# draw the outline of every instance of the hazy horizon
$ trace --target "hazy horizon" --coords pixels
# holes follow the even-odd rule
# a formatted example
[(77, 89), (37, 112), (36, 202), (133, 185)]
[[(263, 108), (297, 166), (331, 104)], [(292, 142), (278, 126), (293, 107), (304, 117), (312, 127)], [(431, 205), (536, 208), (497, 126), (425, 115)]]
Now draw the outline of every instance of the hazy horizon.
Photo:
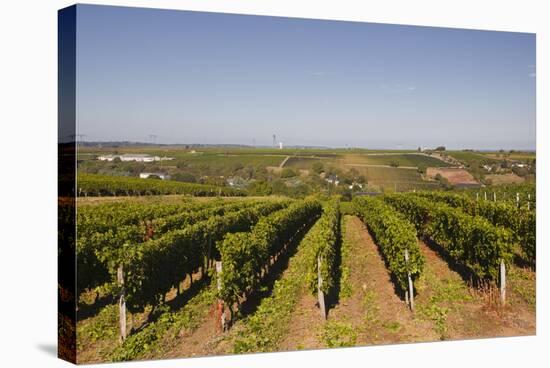
[(231, 144), (271, 146), (273, 133), (286, 146), (315, 146), (390, 149), (445, 146), (449, 149), (535, 150), (536, 67), (534, 34), (288, 18), (89, 5), (77, 5), (77, 132), (88, 141), (135, 141), (165, 144)]
[[(199, 146), (212, 147), (237, 146), (239, 147), (265, 149), (267, 148), (280, 149), (278, 145), (276, 146), (264, 144), (265, 145), (257, 145), (242, 143), (211, 143), (189, 142), (179, 142), (168, 143), (145, 141), (117, 140), (115, 141), (100, 141), (78, 140), (77, 144), (96, 144), (121, 143), (130, 145), (159, 146), (187, 146), (194, 147)], [(423, 150), (433, 150), (442, 145), (432, 146), (416, 146), (410, 145), (408, 146), (400, 145), (392, 147), (388, 146), (336, 146), (295, 144), (283, 146), (283, 149), (335, 149), (357, 149), (383, 151), (384, 150), (392, 150), (417, 151), (419, 147)], [(483, 152), (496, 152), (502, 149), (505, 151), (532, 152), (536, 152), (536, 149), (522, 148), (504, 148), (494, 149), (467, 147), (451, 147), (443, 145), (447, 151), (467, 151), (469, 150)]]

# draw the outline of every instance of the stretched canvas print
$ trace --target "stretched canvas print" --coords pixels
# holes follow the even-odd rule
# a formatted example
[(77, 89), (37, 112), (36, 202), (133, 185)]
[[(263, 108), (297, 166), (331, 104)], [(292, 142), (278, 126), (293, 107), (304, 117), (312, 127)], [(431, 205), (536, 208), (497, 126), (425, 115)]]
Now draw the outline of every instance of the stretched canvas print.
[(141, 360), (527, 335), (536, 334), (536, 255), (535, 34), (91, 5), (76, 5), (59, 11), (59, 357), (77, 363)]

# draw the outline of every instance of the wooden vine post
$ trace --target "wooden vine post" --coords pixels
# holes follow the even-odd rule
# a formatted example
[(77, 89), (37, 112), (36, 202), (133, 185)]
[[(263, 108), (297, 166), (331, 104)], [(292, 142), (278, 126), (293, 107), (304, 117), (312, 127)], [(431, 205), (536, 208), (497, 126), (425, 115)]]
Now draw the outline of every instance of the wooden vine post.
[(322, 290), (323, 278), (322, 280), (321, 267), (322, 261), (321, 256), (318, 256), (317, 259), (318, 282), (318, 300), (319, 306), (323, 319), (326, 319), (327, 314), (326, 316), (325, 298), (324, 293)]
[(206, 259), (206, 267), (207, 269), (211, 267), (210, 266), (212, 255), (212, 238), (210, 232), (208, 235), (208, 248)]
[(516, 207), (519, 208), (519, 193), (516, 193)]
[[(220, 332), (222, 332), (226, 330), (226, 323), (225, 316), (224, 303), (222, 299), (218, 299), (217, 309), (217, 316), (216, 320), (219, 321)], [(221, 281), (222, 266), (222, 262), (220, 261), (216, 261), (215, 263), (216, 267), (217, 281), (217, 289), (219, 292), (222, 288)]]
[(501, 305), (504, 305), (506, 301), (506, 270), (504, 260), (501, 260), (500, 265), (500, 295)]
[(493, 192), (493, 199), (495, 203), (496, 201), (496, 192)]
[(530, 203), (531, 197), (529, 192), (528, 197), (527, 206), (527, 210), (530, 210)]
[(117, 278), (118, 284), (120, 288), (119, 305), (119, 315), (120, 337), (121, 341), (125, 340), (127, 336), (126, 313), (125, 293), (124, 284), (124, 278), (123, 267), (121, 264), (117, 270)]
[(487, 193), (485, 190), (484, 195), (484, 200), (487, 201)]
[(405, 253), (404, 254), (407, 268), (408, 286), (409, 289), (408, 292), (406, 290), (406, 298), (409, 302), (409, 305), (412, 312), (414, 312), (414, 289), (410, 271), (409, 268), (409, 254), (407, 249), (405, 249)]

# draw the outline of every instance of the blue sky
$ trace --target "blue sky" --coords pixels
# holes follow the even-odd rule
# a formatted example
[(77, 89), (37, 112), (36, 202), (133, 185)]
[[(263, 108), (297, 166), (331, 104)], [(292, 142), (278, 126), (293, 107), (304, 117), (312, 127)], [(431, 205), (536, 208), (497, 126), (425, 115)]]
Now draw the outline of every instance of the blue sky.
[(77, 130), (89, 140), (123, 140), (148, 141), (154, 134), (158, 143), (226, 143), (270, 145), (274, 134), (287, 145), (320, 145), (338, 147), (404, 148), (443, 145), (451, 148), (504, 149), (535, 149), (535, 83), (535, 34), (467, 30), (363, 23), (84, 5), (79, 5), (77, 11)]

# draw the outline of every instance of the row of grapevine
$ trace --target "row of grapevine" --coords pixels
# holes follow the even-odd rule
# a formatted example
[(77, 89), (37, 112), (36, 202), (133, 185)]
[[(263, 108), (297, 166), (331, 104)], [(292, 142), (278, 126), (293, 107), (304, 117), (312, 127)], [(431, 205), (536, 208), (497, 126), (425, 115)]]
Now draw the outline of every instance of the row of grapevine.
[[(336, 219), (340, 217), (339, 203), (336, 199), (330, 201), (323, 206), (323, 213), (319, 219), (311, 228), (301, 241), (295, 254), (290, 259), (286, 270), (281, 278), (275, 282), (272, 293), (269, 297), (264, 298), (253, 315), (246, 319), (235, 340), (234, 353), (276, 351), (282, 338), (288, 330), (292, 314), (301, 294), (302, 290), (310, 285), (313, 292), (317, 292), (317, 255), (322, 253), (327, 260), (334, 259), (335, 247), (338, 242), (340, 226), (335, 224)], [(333, 276), (335, 272), (326, 267), (322, 274), (329, 284), (322, 283), (326, 293), (329, 286), (334, 284)], [(309, 270), (305, 274), (304, 270)]]
[(268, 215), (275, 211), (281, 212), (288, 202), (267, 202), (256, 206), (219, 216), (214, 216), (206, 220), (188, 226), (183, 229), (169, 232), (157, 239), (147, 241), (134, 246), (126, 243), (117, 253), (106, 255), (111, 265), (110, 270), (113, 279), (118, 266), (122, 266), (124, 271), (124, 280), (125, 296), (128, 308), (131, 312), (142, 311), (146, 305), (157, 305), (168, 291), (179, 284), (186, 276), (194, 273), (208, 264), (208, 260), (215, 258), (218, 252), (216, 248), (216, 241), (223, 239), (224, 235), (235, 232), (248, 230), (263, 217)]
[(173, 203), (155, 203), (151, 204), (135, 203), (112, 203), (96, 205), (79, 205), (77, 212), (77, 223), (79, 236), (88, 236), (91, 234), (105, 232), (112, 229), (116, 229), (122, 226), (134, 225), (138, 225), (150, 220), (157, 218), (179, 213), (191, 211), (201, 208), (223, 204), (224, 202), (220, 200), (207, 203), (191, 202)]
[(250, 231), (226, 235), (223, 241), (218, 246), (223, 267), (223, 271), (218, 275), (220, 283), (219, 298), (224, 301), (232, 313), (232, 307), (242, 296), (247, 295), (258, 287), (263, 277), (262, 273), (268, 267), (273, 256), (280, 254), (298, 233), (318, 218), (322, 211), (322, 205), (316, 200), (307, 199), (294, 203), (287, 208), (262, 219)]
[[(323, 214), (307, 234), (301, 246), (307, 247), (311, 253), (307, 270), (308, 283), (310, 291), (315, 295), (318, 291), (318, 286), (322, 293), (328, 293), (334, 286), (336, 282), (337, 270), (336, 258), (340, 237), (340, 204), (338, 199), (332, 199), (323, 206)], [(321, 279), (321, 283), (319, 283), (319, 275)]]
[(536, 213), (515, 206), (506, 202), (478, 201), (473, 200), (465, 196), (456, 194), (439, 192), (422, 192), (417, 194), (432, 201), (443, 202), (453, 207), (459, 208), (463, 211), (473, 216), (479, 215), (485, 218), (496, 226), (501, 226), (511, 230), (515, 242), (519, 243), (528, 261), (534, 264), (536, 257)]
[(456, 261), (470, 268), (478, 278), (483, 279), (498, 280), (501, 260), (508, 264), (512, 255), (512, 237), (509, 231), (501, 227), (497, 227), (481, 216), (471, 216), (458, 208), (454, 208), (443, 203), (430, 201), (425, 198), (410, 194), (384, 195), (384, 200), (407, 217), (414, 225), (420, 235), (430, 238), (442, 247)]
[(244, 209), (261, 205), (266, 202), (252, 201), (241, 201), (222, 204), (219, 203), (214, 206), (210, 206), (193, 211), (157, 218), (151, 221), (149, 225), (149, 229), (153, 238), (158, 234), (163, 234), (167, 232), (183, 228), (191, 224), (202, 221), (214, 216), (221, 216), (225, 214)]
[(131, 177), (107, 176), (92, 174), (79, 174), (77, 180), (77, 190), (79, 196), (124, 196), (147, 195), (158, 195), (181, 194), (196, 196), (242, 196), (246, 195), (244, 191), (231, 188), (200, 184), (179, 182), (175, 181), (165, 180), (143, 179)]
[(410, 222), (392, 208), (378, 198), (364, 197), (355, 197), (353, 201), (356, 214), (368, 227), (373, 234), (378, 245), (388, 265), (389, 270), (395, 277), (399, 286), (403, 291), (407, 291), (407, 287), (409, 282), (408, 278), (416, 279), (423, 271), (425, 261), (418, 245), (415, 228)]
[[(109, 204), (96, 206), (85, 206), (78, 209), (77, 226), (77, 239), (76, 243), (78, 278), (77, 276), (77, 288), (80, 292), (97, 287), (109, 281), (108, 265), (98, 259), (98, 255), (108, 249), (115, 249), (126, 243), (135, 244), (144, 241), (147, 234), (147, 227), (145, 223), (158, 216), (170, 215), (177, 211), (176, 216), (188, 217), (199, 204), (155, 204), (151, 205), (131, 204), (124, 206), (120, 204)], [(221, 202), (216, 204), (221, 207)]]
[[(261, 205), (258, 201), (250, 201), (234, 203), (225, 203), (218, 200), (211, 204), (202, 204), (202, 207), (196, 207), (166, 206), (170, 209), (176, 208), (183, 211), (177, 214), (156, 218), (146, 223), (116, 227), (104, 232), (99, 232), (79, 234), (77, 241), (78, 289), (81, 292), (102, 285), (111, 279), (108, 271), (109, 263), (113, 261), (112, 253), (116, 253), (126, 244), (135, 245), (147, 240), (157, 238), (168, 232), (180, 229), (197, 222), (203, 221), (215, 216), (221, 216), (239, 210)], [(154, 210), (140, 212), (143, 216), (155, 214), (170, 213), (162, 211), (162, 207), (154, 206)]]
[(528, 208), (532, 210), (536, 208), (536, 183), (522, 183), (520, 184), (511, 184), (494, 186), (483, 188), (462, 190), (459, 192), (465, 194), (471, 198), (481, 201), (482, 200), (496, 200), (498, 202), (505, 202), (516, 206), (519, 204), (519, 208)]

